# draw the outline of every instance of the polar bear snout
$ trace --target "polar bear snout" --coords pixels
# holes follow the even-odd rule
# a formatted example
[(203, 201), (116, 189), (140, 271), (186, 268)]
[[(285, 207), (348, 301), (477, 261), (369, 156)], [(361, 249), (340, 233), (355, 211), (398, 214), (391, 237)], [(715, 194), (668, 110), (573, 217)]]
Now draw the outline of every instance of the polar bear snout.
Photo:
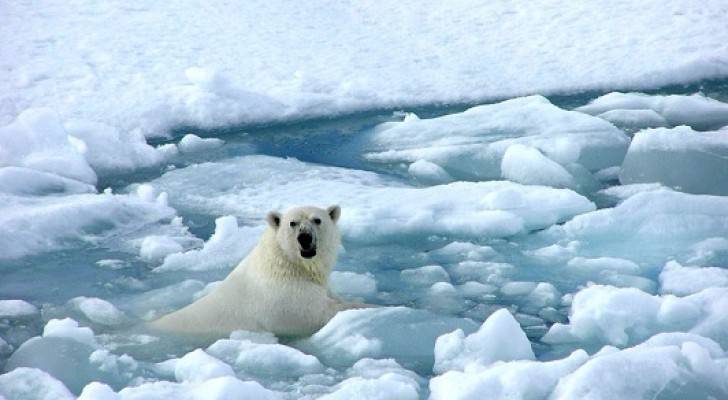
[(297, 237), (297, 240), (300, 246), (300, 253), (303, 258), (310, 259), (316, 255), (316, 244), (315, 237), (311, 233), (307, 232), (300, 232)]
[(303, 249), (307, 249), (311, 248), (314, 244), (314, 240), (312, 235), (310, 233), (306, 232), (300, 232), (297, 239), (302, 248)]

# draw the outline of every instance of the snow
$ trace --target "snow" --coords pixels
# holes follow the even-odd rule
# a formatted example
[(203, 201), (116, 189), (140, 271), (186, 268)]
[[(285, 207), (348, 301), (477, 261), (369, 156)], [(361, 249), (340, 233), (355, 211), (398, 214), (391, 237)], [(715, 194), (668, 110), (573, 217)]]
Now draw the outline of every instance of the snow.
[[(601, 119), (577, 112), (560, 109), (541, 96), (531, 96), (508, 100), (501, 103), (477, 106), (462, 112), (429, 119), (383, 123), (374, 130), (364, 148), (370, 152), (365, 156), (371, 161), (384, 163), (428, 161), (439, 166), (454, 178), (483, 180), (500, 178), (502, 174), (511, 173), (515, 177), (525, 177), (524, 173), (516, 174), (517, 162), (526, 156), (529, 172), (546, 163), (548, 170), (532, 180), (542, 180), (548, 175), (548, 182), (568, 183), (567, 174), (554, 163), (565, 165), (576, 163), (592, 171), (621, 164), (628, 145), (628, 137), (611, 124)], [(520, 146), (512, 149), (511, 160), (506, 160), (507, 171), (502, 171), (503, 157), (509, 147), (518, 144), (531, 147), (544, 154), (540, 157)]]
[[(341, 224), (343, 236), (353, 240), (373, 242), (386, 240), (396, 234), (419, 236), (431, 234), (467, 236), (476, 232), (482, 236), (500, 237), (541, 228), (593, 209), (594, 205), (585, 198), (569, 190), (534, 186), (525, 186), (509, 182), (457, 182), (445, 185), (418, 188), (410, 187), (369, 172), (306, 163), (295, 160), (256, 155), (239, 157), (225, 162), (205, 163), (171, 171), (152, 182), (154, 186), (169, 193), (172, 204), (179, 209), (215, 215), (232, 214), (244, 221), (262, 224), (266, 209), (282, 210), (295, 205), (314, 203), (322, 207), (338, 203), (343, 209)], [(402, 206), (396, 207), (388, 199), (397, 198)], [(215, 174), (216, 180), (208, 179), (209, 174)], [(403, 206), (418, 203), (418, 208)]]
[(0, 318), (20, 318), (25, 317), (32, 316), (38, 313), (38, 308), (35, 306), (25, 301), (21, 300), (0, 300)]
[(519, 183), (540, 185), (556, 187), (573, 187), (575, 183), (573, 178), (566, 169), (557, 163), (545, 156), (537, 149), (527, 146), (519, 144), (515, 144), (508, 147), (502, 159), (500, 168), (503, 178)]
[(499, 361), (526, 360), (533, 360), (535, 357), (528, 339), (518, 323), (507, 309), (501, 309), (492, 314), (475, 333), (465, 336), (463, 330), (457, 330), (442, 336), (438, 337), (434, 349), (435, 358), (434, 373), (441, 373), (451, 370), (462, 370), (472, 368), (472, 364), (484, 366)]
[(666, 128), (644, 130), (637, 133), (631, 143), (620, 174), (620, 180), (623, 184), (657, 182), (674, 189), (691, 193), (724, 195), (728, 194), (728, 189), (725, 183), (728, 178), (728, 133), (720, 131), (697, 132), (688, 127), (682, 126), (670, 129)]
[(101, 5), (86, 1), (46, 3), (40, 8), (19, 2), (7, 8), (0, 36), (6, 38), (0, 47), (3, 70), (0, 86), (7, 89), (0, 96), (0, 125), (30, 106), (43, 106), (57, 110), (62, 119), (82, 119), (114, 126), (126, 133), (140, 128), (146, 136), (165, 134), (170, 126), (214, 126), (412, 105), (472, 102), (535, 93), (571, 92), (588, 89), (657, 87), (668, 84), (683, 83), (725, 75), (726, 12), (720, 0), (697, 4), (687, 0), (651, 1), (638, 8), (628, 0), (606, 4), (591, 0), (574, 7), (556, 3), (506, 4), (460, 0), (454, 3), (404, 1), (384, 6), (377, 3), (344, 2), (334, 6), (317, 2), (295, 5), (261, 1), (243, 4), (214, 3), (204, 9), (204, 19), (196, 2), (131, 6), (112, 3)]
[(648, 95), (640, 93), (628, 93), (612, 92), (593, 100), (587, 105), (575, 109), (593, 115), (597, 115), (611, 121), (615, 119), (620, 122), (624, 121), (629, 126), (637, 128), (657, 127), (667, 125), (675, 126), (682, 125), (687, 125), (699, 130), (716, 129), (723, 126), (728, 125), (728, 104), (712, 99), (701, 94), (695, 94), (690, 96), (680, 95)]

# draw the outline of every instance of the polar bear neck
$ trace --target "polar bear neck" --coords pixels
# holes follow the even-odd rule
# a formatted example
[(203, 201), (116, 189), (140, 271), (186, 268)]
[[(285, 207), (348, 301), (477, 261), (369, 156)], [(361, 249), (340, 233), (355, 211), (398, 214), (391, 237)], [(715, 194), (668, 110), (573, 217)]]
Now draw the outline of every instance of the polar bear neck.
[[(253, 259), (258, 260), (257, 267), (265, 270), (266, 275), (273, 279), (278, 279), (287, 281), (296, 280), (307, 280), (325, 287), (328, 287), (328, 278), (336, 258), (336, 252), (333, 254), (323, 251), (315, 258), (308, 260), (302, 260), (292, 261), (283, 251), (278, 244), (275, 236), (275, 232), (271, 229), (267, 229), (262, 236), (260, 241), (252, 253), (256, 253)], [(338, 242), (335, 247), (338, 251)]]

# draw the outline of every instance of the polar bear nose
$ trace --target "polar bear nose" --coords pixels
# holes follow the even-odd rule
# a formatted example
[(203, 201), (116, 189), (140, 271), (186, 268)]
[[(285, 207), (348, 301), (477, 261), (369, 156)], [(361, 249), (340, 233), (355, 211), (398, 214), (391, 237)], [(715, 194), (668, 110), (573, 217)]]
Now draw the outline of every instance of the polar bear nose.
[(299, 234), (297, 239), (302, 248), (307, 249), (311, 247), (313, 240), (313, 238), (311, 234), (304, 232)]

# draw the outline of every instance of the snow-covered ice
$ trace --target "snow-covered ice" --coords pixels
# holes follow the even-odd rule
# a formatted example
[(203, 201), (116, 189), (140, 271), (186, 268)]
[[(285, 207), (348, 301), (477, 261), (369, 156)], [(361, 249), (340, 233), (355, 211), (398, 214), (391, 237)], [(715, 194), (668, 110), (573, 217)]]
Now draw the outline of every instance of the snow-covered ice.
[(4, 72), (0, 78), (0, 124), (7, 123), (29, 106), (45, 106), (58, 111), (62, 119), (81, 119), (115, 126), (125, 133), (140, 128), (145, 135), (162, 135), (171, 126), (216, 126), (398, 106), (472, 102), (537, 93), (571, 92), (590, 89), (651, 88), (726, 75), (728, 30), (722, 22), (728, 13), (720, 0), (697, 3), (687, 0), (651, 1), (637, 7), (630, 1), (604, 3), (592, 0), (574, 6), (540, 1), (532, 3), (483, 3), (471, 0), (444, 3), (409, 1), (386, 5), (348, 1), (334, 5), (315, 2), (296, 4), (262, 1), (239, 4), (216, 2), (204, 7), (192, 1), (131, 6), (116, 3), (98, 4), (89, 1), (45, 3), (42, 8), (21, 2), (7, 7), (0, 33), (0, 56)]

